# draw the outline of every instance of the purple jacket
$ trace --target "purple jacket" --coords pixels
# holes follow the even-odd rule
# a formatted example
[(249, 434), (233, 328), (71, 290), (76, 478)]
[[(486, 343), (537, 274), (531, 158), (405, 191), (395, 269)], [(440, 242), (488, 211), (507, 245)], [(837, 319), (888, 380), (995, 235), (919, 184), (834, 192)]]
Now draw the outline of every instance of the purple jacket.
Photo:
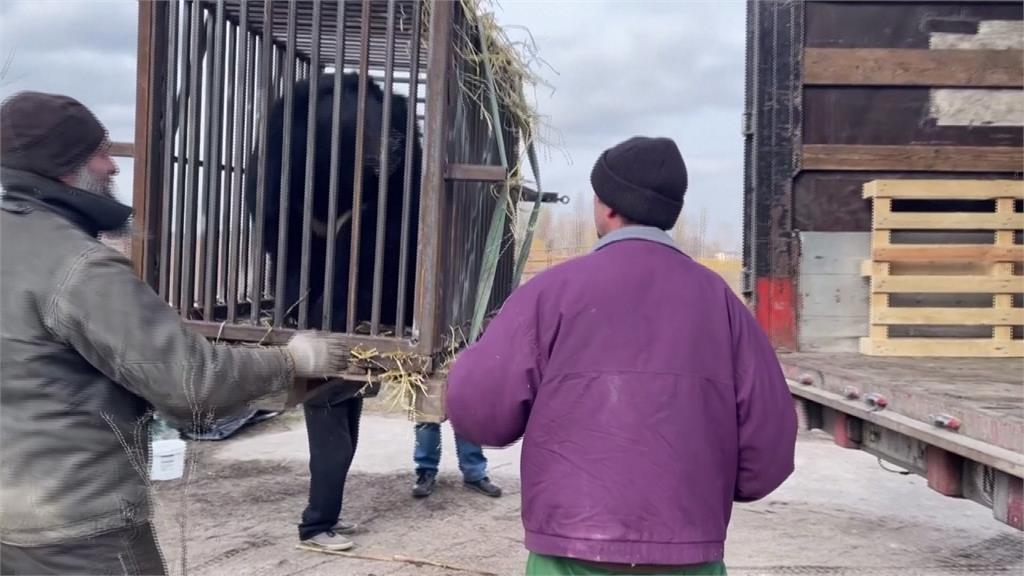
[(449, 419), (459, 436), (486, 446), (507, 446), (522, 437), (522, 513), (528, 549), (536, 553), (599, 562), (675, 565), (698, 564), (721, 559), (733, 502), (759, 500), (779, 486), (793, 470), (797, 423), (795, 409), (774, 350), (750, 313), (720, 277), (672, 247), (669, 235), (652, 228), (630, 227), (606, 236), (594, 252), (545, 271), (518, 289), (507, 301), (479, 341), (461, 354), (450, 370), (446, 402)]

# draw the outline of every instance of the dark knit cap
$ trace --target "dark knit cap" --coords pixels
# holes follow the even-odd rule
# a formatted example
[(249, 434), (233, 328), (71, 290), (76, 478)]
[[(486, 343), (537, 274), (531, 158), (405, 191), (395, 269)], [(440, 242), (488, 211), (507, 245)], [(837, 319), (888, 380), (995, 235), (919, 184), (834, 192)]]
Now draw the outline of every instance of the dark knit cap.
[(107, 133), (104, 127), (86, 107), (75, 99), (66, 96), (36, 92), (27, 91), (17, 93), (6, 100), (0, 108), (0, 163), (3, 167), (25, 171), (55, 179), (69, 175), (86, 163), (106, 139)]
[(651, 138), (638, 136), (621, 143), (601, 154), (591, 172), (591, 183), (594, 191), (601, 201), (629, 220), (637, 224), (652, 226), (667, 230), (674, 226), (681, 211), (688, 181), (686, 167), (678, 147), (669, 138)]

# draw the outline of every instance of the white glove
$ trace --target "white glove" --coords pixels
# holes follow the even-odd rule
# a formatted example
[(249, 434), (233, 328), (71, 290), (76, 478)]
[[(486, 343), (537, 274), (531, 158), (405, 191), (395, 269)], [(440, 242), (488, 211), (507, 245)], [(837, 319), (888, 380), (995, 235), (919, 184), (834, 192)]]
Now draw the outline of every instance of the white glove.
[(327, 333), (310, 331), (296, 333), (287, 344), (285, 349), (292, 359), (295, 370), (295, 376), (304, 378), (333, 376), (341, 373), (347, 368), (349, 351), (337, 337), (330, 337)]

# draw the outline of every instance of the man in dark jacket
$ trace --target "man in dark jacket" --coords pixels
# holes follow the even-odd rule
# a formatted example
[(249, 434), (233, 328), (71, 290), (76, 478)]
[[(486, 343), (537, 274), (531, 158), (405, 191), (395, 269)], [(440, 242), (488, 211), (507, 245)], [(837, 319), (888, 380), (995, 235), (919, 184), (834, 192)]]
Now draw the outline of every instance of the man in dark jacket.
[(757, 500), (774, 491), (793, 471), (796, 424), (795, 410), (777, 358), (763, 331), (722, 279), (681, 252), (665, 231), (675, 226), (688, 182), (684, 161), (671, 139), (635, 137), (601, 154), (591, 173), (599, 241), (592, 253), (541, 273), (510, 296), (479, 342), (459, 355), (449, 374), (446, 411), (457, 433), (486, 446), (505, 446), (523, 437), (521, 471), (525, 546), (531, 551), (527, 574), (655, 573), (660, 574), (723, 573), (724, 541), (733, 503)]
[(212, 344), (186, 328), (178, 314), (134, 274), (128, 260), (96, 238), (100, 232), (122, 230), (132, 210), (116, 201), (110, 191), (117, 168), (110, 156), (105, 129), (86, 107), (69, 97), (24, 91), (6, 100), (0, 109), (0, 181), (4, 190), (0, 212), (0, 470), (0, 571), (4, 574), (165, 574), (150, 518), (148, 427), (153, 408), (186, 426), (197, 418), (218, 417), (261, 397), (288, 389), (294, 379), (336, 375), (347, 357), (338, 343), (314, 333), (299, 333), (284, 347), (233, 347)]

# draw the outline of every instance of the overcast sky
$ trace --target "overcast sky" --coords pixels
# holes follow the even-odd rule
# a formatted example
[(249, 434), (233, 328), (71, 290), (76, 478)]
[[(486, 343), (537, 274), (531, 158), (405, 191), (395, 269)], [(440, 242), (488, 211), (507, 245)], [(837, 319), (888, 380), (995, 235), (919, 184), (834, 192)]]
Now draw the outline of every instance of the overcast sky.
[[(536, 94), (539, 110), (553, 130), (546, 135), (557, 148), (540, 150), (543, 187), (572, 196), (574, 201), (590, 202), (589, 172), (595, 158), (604, 149), (635, 134), (672, 137), (682, 150), (691, 177), (685, 210), (695, 214), (707, 206), (713, 236), (729, 235), (734, 249), (739, 247), (741, 224), (742, 154), (741, 120), (744, 76), (744, 5), (742, 0), (601, 1), (503, 0), (495, 7), (500, 21), (507, 26), (528, 28), (542, 57), (550, 67), (538, 68), (551, 87), (538, 87)], [(1, 0), (0, 5), (0, 58), (15, 50), (10, 72), (0, 87), (0, 98), (24, 88), (63, 93), (76, 97), (94, 110), (117, 140), (133, 140), (134, 128), (137, 4), (136, 0)], [(123, 160), (118, 194), (130, 201), (131, 162)], [(524, 32), (511, 28), (508, 33), (515, 39), (524, 39)]]

